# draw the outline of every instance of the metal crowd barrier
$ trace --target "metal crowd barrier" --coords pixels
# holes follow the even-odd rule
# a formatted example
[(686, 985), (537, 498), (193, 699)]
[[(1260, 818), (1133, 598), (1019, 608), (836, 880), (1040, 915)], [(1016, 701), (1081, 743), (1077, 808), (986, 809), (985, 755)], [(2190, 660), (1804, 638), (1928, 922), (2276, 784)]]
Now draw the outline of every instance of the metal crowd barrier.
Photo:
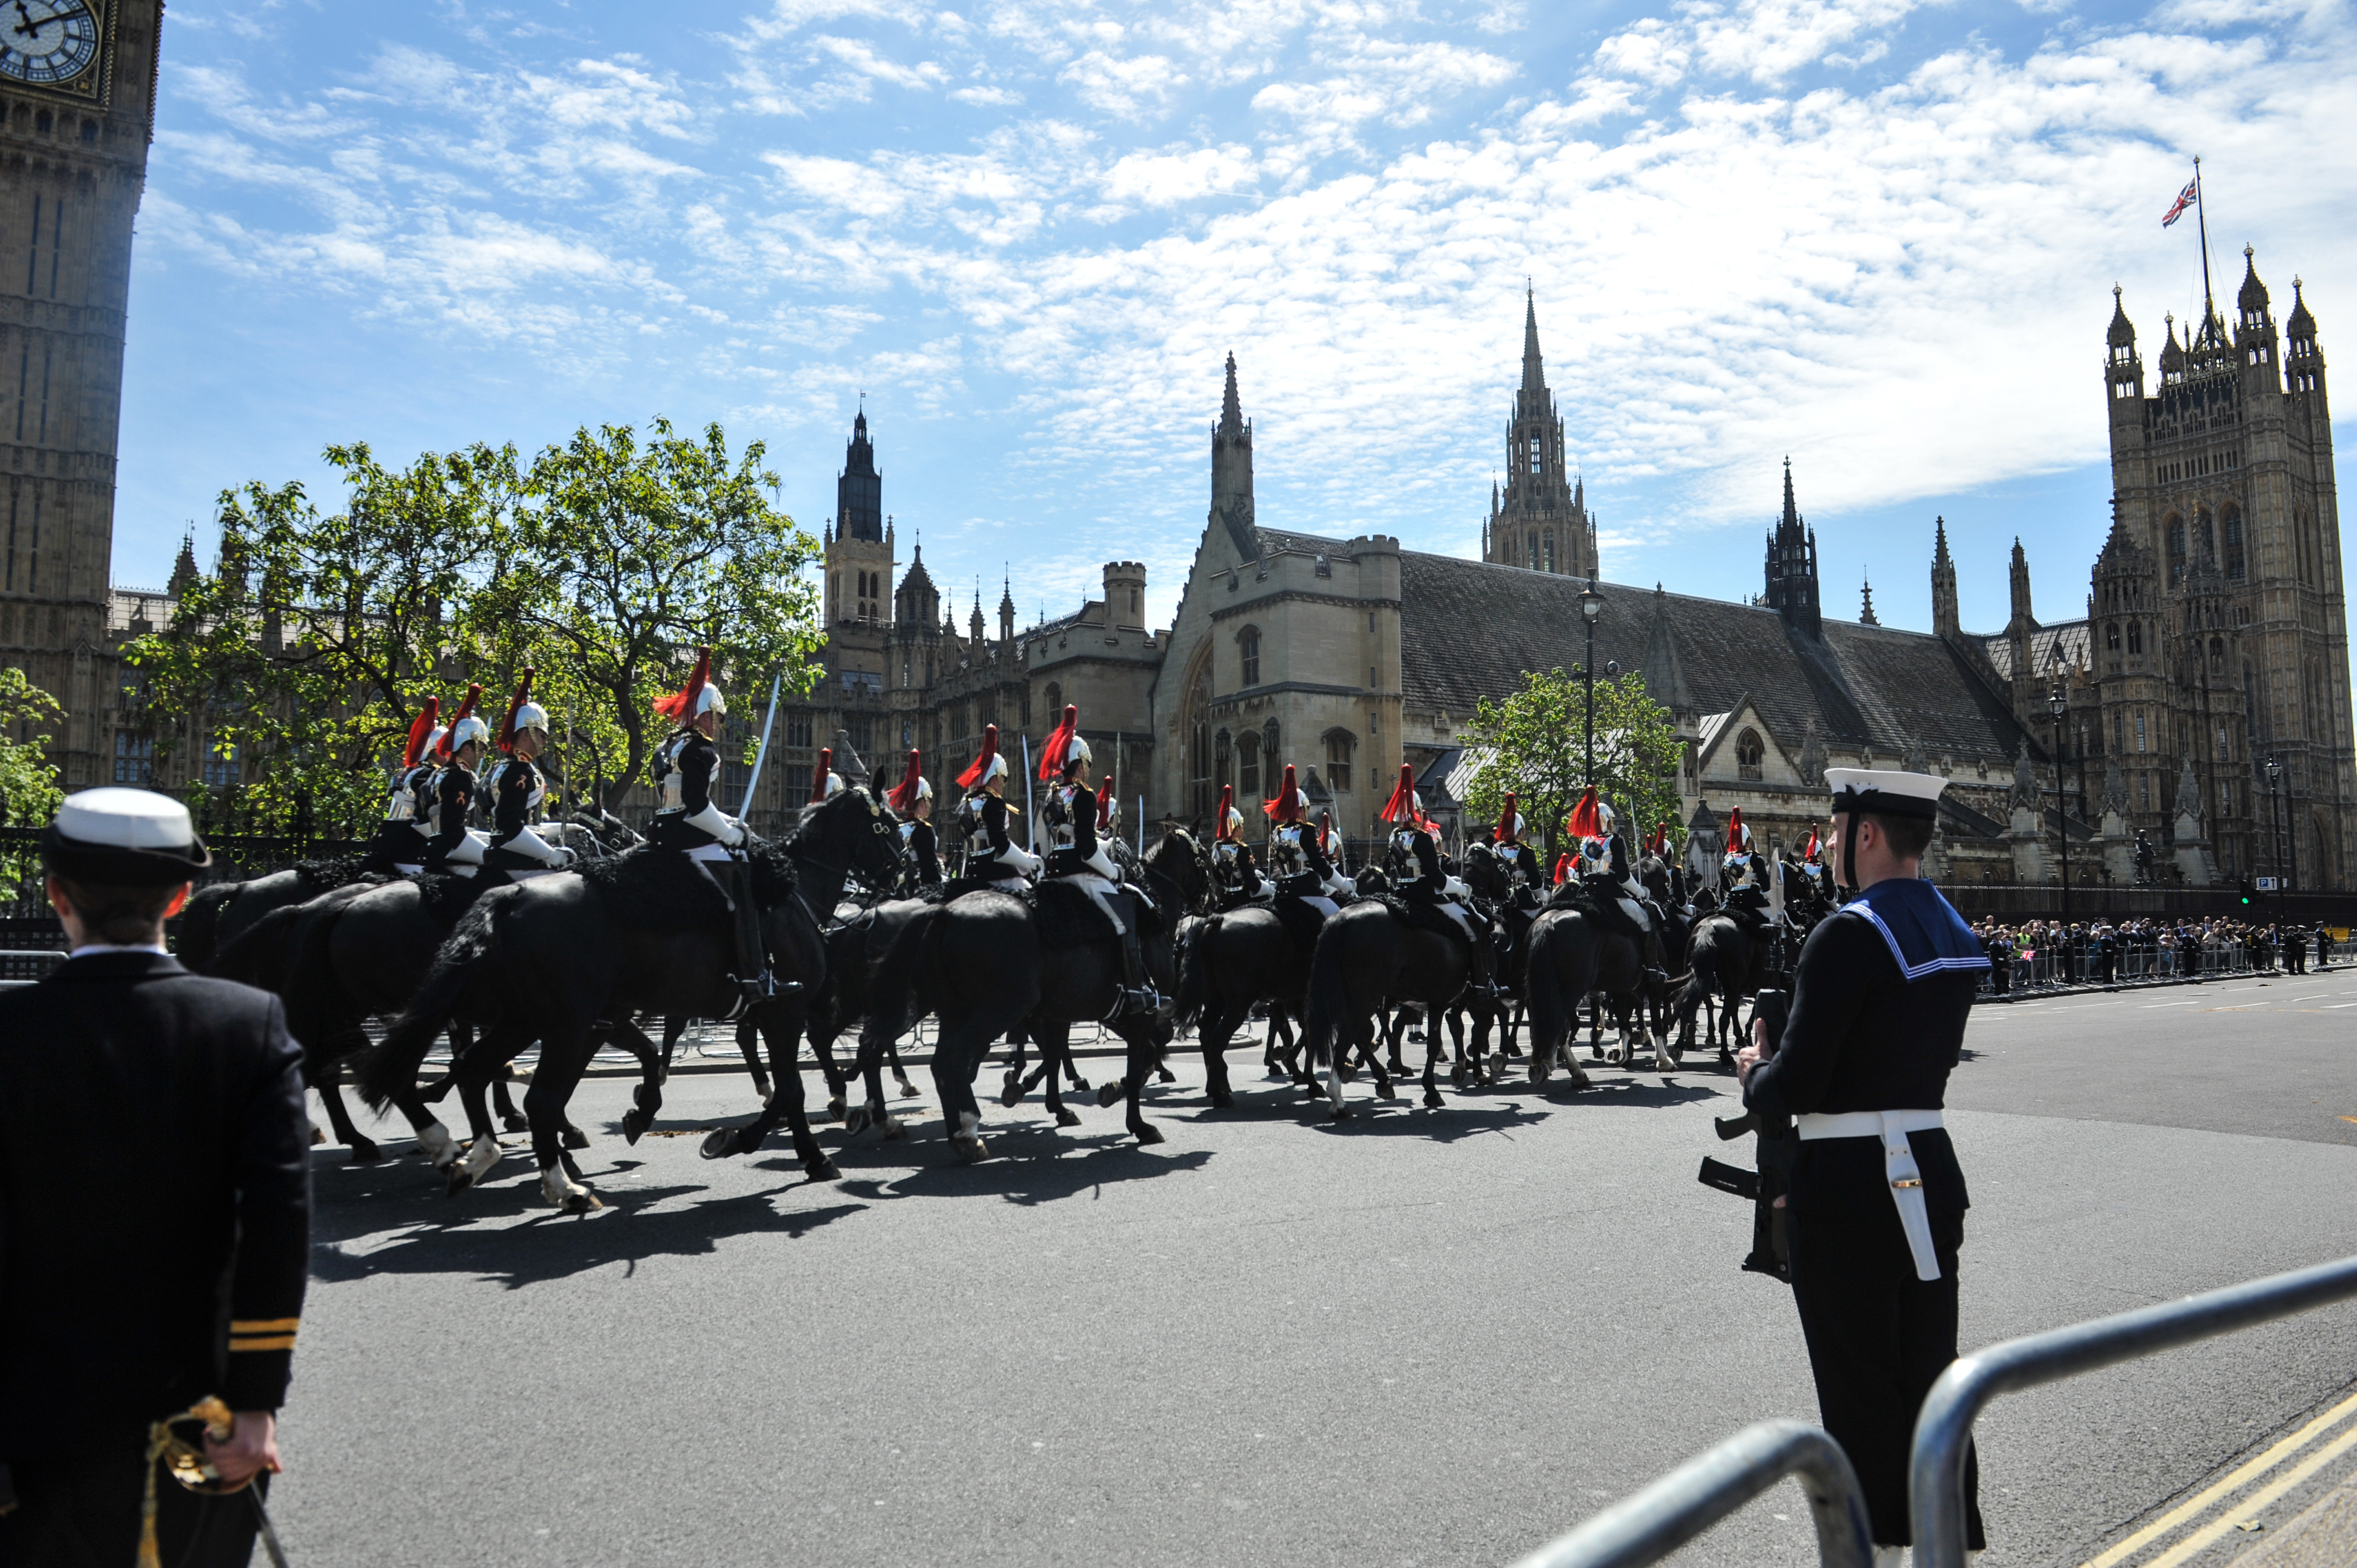
[[(2152, 948), (2138, 947), (2114, 950), (2113, 983), (2160, 979), (2210, 978), (2233, 974), (2281, 972), (2280, 958), (2266, 972), (2255, 967), (2254, 954), (2245, 944), (2235, 942)], [(2033, 949), (2031, 956), (2015, 956), (2004, 961), (2009, 990), (2017, 993), (2102, 981), (2101, 955)], [(1985, 994), (1996, 993), (1995, 971), (1983, 976), (1980, 988)]]
[(1871, 1568), (1872, 1546), (1867, 1515), (1853, 1467), (1837, 1444), (1822, 1429), (1789, 1420), (1774, 1420), (1749, 1427), (1520, 1561), (1514, 1568), (1633, 1568), (1659, 1562), (1789, 1476), (1799, 1477), (1812, 1509), (1823, 1568)]
[[(2061, 1380), (2357, 1296), (2357, 1258), (2349, 1258), (1993, 1346), (1953, 1362), (1930, 1391), (1915, 1425), (1909, 1482), (1916, 1568), (1965, 1568), (1964, 1471), (1975, 1419), (1996, 1396)], [(1563, 1559), (1566, 1562), (1651, 1562), (1651, 1558)]]

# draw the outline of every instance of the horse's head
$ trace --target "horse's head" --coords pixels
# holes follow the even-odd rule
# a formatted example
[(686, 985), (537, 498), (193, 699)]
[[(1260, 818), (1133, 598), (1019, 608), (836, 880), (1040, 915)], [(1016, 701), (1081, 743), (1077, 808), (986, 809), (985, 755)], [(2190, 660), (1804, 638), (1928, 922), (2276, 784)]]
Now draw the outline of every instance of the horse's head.
[(811, 864), (849, 870), (877, 886), (889, 886), (898, 877), (906, 852), (892, 813), (875, 791), (866, 789), (845, 789), (821, 804), (807, 807), (789, 844), (796, 857)]
[(1464, 879), (1477, 896), (1487, 903), (1495, 904), (1505, 902), (1512, 893), (1512, 879), (1506, 865), (1491, 843), (1477, 842), (1469, 846), (1462, 862)]
[(1163, 878), (1178, 895), (1182, 910), (1204, 910), (1211, 896), (1213, 883), (1209, 853), (1197, 838), (1181, 826), (1167, 828), (1163, 835), (1147, 853), (1142, 864), (1147, 872)]

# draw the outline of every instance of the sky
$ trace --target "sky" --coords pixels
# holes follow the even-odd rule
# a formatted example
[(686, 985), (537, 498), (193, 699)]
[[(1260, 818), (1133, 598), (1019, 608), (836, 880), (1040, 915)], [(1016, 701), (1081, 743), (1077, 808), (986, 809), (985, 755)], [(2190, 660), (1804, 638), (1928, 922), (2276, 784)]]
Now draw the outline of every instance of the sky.
[(2025, 542), (2042, 619), (2077, 616), (2109, 520), (2102, 347), (2117, 283), (2151, 366), (2165, 323), (2198, 311), (2203, 279), (2196, 224), (2159, 221), (2201, 155), (2218, 294), (2231, 302), (2249, 243), (2283, 317), (2299, 274), (2329, 361), (2343, 323), (2357, 333), (2357, 81), (2349, 0), (773, 0), (684, 5), (175, 0), (166, 14), (158, 122), (135, 243), (114, 553), (119, 582), (160, 585), (186, 529), (209, 558), (221, 489), (298, 478), (333, 506), (324, 446), (362, 440), (391, 461), (489, 439), (533, 451), (587, 424), (723, 424), (734, 444), (763, 443), (786, 510), (817, 535), (863, 394), (899, 541), (956, 596), (1011, 576), (1023, 619), (1074, 609), (1112, 558), (1146, 563), (1152, 618), (1167, 621), (1203, 528), (1224, 356), (1237, 358), (1264, 524), (1471, 556), (1502, 456), (1530, 289), (1549, 376), (1599, 528), (1605, 577), (1728, 598), (1756, 594), (1785, 457), (1819, 542), (1827, 611), (1855, 617), (1864, 580), (1884, 623), (1928, 629), (1932, 519), (1947, 520), (1968, 628), (2004, 625), (2009, 543)]

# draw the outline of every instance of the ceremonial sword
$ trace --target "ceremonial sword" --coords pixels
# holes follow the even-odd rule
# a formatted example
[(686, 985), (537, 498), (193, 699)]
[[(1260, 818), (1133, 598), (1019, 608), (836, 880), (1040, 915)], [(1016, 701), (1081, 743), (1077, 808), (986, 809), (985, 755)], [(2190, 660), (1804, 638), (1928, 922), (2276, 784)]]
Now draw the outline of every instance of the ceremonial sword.
[(739, 820), (748, 812), (766, 757), (779, 702), (781, 681), (781, 671), (773, 676), (772, 691), (756, 757), (740, 805)]

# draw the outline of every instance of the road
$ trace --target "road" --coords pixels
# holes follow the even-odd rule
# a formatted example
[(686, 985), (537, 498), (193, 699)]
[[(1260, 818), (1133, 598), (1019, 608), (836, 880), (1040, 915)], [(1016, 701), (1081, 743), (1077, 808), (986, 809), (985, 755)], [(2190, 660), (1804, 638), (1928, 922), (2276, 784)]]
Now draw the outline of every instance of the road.
[[(1196, 1059), (1148, 1107), (1169, 1141), (1135, 1148), (1111, 1110), (1059, 1132), (1035, 1100), (989, 1120), (992, 1160), (957, 1165), (932, 1119), (904, 1144), (825, 1132), (843, 1179), (809, 1183), (779, 1139), (749, 1160), (701, 1161), (696, 1133), (753, 1107), (741, 1074), (676, 1075), (658, 1132), (632, 1148), (616, 1132), (629, 1086), (596, 1079), (576, 1099), (586, 1176), (610, 1207), (583, 1219), (551, 1215), (519, 1148), (485, 1188), (451, 1201), (414, 1157), (355, 1168), (319, 1150), (317, 1251), (274, 1510), (298, 1564), (1173, 1563), (1503, 1564), (1750, 1421), (1816, 1413), (1787, 1288), (1739, 1271), (1749, 1210), (1694, 1179), (1733, 1084), (1717, 1071), (1600, 1072), (1587, 1093), (1514, 1085), (1332, 1122), (1236, 1052), (1237, 1112), (1208, 1112)], [(2357, 1251), (2357, 971), (1978, 1008), (1949, 1101), (1974, 1198), (1961, 1281), (1966, 1348)], [(1979, 1425), (1993, 1567), (2085, 1562), (2225, 1467), (2357, 1391), (2357, 1307), (2352, 1305), (2001, 1402)], [(1789, 1482), (1678, 1558), (1695, 1564), (1813, 1563), (1805, 1507)], [(2285, 1519), (2343, 1473), (2328, 1466), (2264, 1511)]]

